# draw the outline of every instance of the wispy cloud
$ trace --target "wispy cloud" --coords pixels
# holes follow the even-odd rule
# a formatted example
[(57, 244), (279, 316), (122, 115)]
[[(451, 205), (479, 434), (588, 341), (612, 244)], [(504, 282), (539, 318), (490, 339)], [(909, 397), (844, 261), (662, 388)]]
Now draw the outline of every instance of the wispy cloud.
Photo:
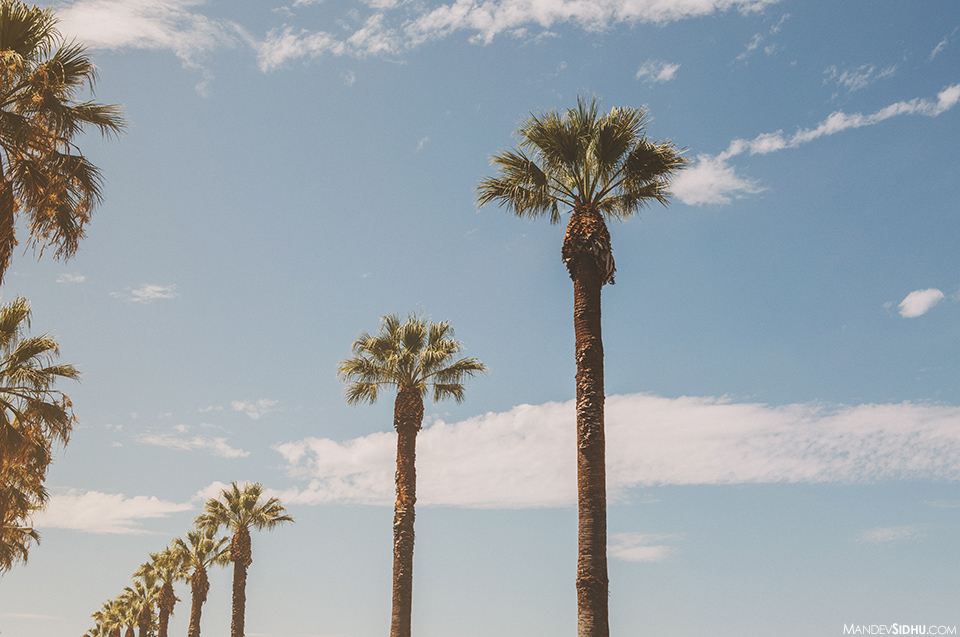
[(673, 80), (680, 65), (660, 60), (647, 60), (640, 68), (636, 75), (636, 79), (641, 80), (647, 83), (661, 83)]
[(920, 530), (916, 525), (906, 525), (904, 526), (899, 526), (877, 527), (863, 532), (856, 540), (861, 543), (878, 544), (914, 540), (923, 536)]
[(195, 9), (205, 4), (204, 0), (76, 0), (56, 2), (53, 7), (61, 21), (60, 30), (69, 38), (76, 37), (90, 47), (112, 50), (127, 49), (151, 49), (172, 51), (187, 65), (195, 65), (199, 56), (211, 50), (234, 45), (242, 31), (235, 23), (206, 17)]
[(267, 413), (273, 410), (274, 406), (278, 404), (278, 400), (260, 399), (256, 401), (232, 401), (231, 406), (234, 411), (240, 411), (245, 413), (252, 419), (257, 420)]
[[(642, 394), (608, 396), (606, 403), (608, 493), (613, 500), (625, 497), (629, 489), (649, 485), (722, 484), (792, 482), (869, 482), (898, 478), (960, 479), (960, 407), (909, 403), (838, 406), (803, 404), (774, 407), (753, 403), (732, 403), (722, 399), (689, 397), (672, 399)], [(425, 504), (483, 508), (565, 507), (576, 501), (576, 469), (570, 455), (575, 445), (575, 408), (572, 402), (519, 406), (505, 413), (492, 413), (451, 424), (439, 420), (424, 428), (418, 438), (419, 500)], [(276, 446), (292, 476), (305, 481), (304, 487), (283, 493), (283, 501), (307, 503), (344, 502), (383, 504), (392, 503), (396, 434), (383, 432), (341, 442), (315, 437)]]
[(856, 68), (839, 71), (836, 66), (830, 66), (824, 72), (825, 77), (824, 84), (834, 82), (839, 87), (845, 88), (849, 93), (865, 88), (878, 79), (889, 77), (895, 74), (897, 67), (893, 65), (882, 69), (878, 72), (874, 65), (863, 65)]
[(677, 551), (670, 545), (663, 542), (676, 539), (680, 536), (665, 534), (614, 533), (609, 536), (607, 549), (610, 557), (623, 561), (636, 562), (662, 562)]
[(88, 278), (83, 275), (64, 273), (59, 276), (56, 280), (57, 283), (80, 283), (86, 280)]
[[(145, 434), (137, 436), (137, 441), (144, 444), (184, 450), (205, 450), (214, 455), (226, 458), (236, 458), (249, 456), (250, 452), (229, 446), (225, 437), (217, 437), (213, 438), (201, 436), (183, 437), (165, 433), (159, 434)], [(186, 427), (179, 425), (175, 428), (180, 433), (186, 433)]]
[[(741, 62), (745, 62), (760, 46), (765, 41), (767, 37), (775, 35), (779, 33), (784, 23), (790, 16), (790, 14), (784, 14), (777, 23), (770, 28), (766, 34), (758, 33), (753, 36), (743, 52), (736, 57), (736, 61)], [(780, 48), (775, 44), (771, 44), (764, 47), (764, 51), (767, 56), (772, 55)]]
[(727, 204), (734, 198), (740, 198), (763, 191), (763, 187), (756, 181), (738, 174), (735, 167), (729, 163), (730, 159), (742, 154), (763, 155), (786, 149), (792, 149), (820, 138), (851, 129), (874, 125), (900, 115), (919, 115), (935, 117), (955, 107), (960, 100), (960, 83), (942, 89), (934, 99), (918, 98), (894, 103), (868, 115), (835, 111), (814, 128), (799, 129), (792, 135), (784, 135), (783, 130), (759, 135), (752, 140), (738, 139), (731, 141), (727, 149), (718, 155), (698, 154), (694, 165), (677, 176), (673, 184), (673, 191), (681, 202), (691, 205), (714, 204)]
[(655, 23), (660, 24), (732, 10), (746, 13), (760, 11), (778, 0), (689, 0), (684, 2), (666, 3), (659, 0), (638, 0), (628, 3), (612, 3), (605, 0), (543, 0), (534, 4), (523, 0), (505, 0), (477, 3), (470, 0), (461, 0), (431, 8), (423, 4), (382, 0), (365, 4), (374, 12), (363, 18), (361, 27), (345, 32), (326, 30), (311, 31), (287, 26), (271, 32), (261, 42), (246, 35), (247, 42), (257, 51), (260, 67), (264, 72), (273, 70), (292, 60), (329, 55), (395, 55), (462, 32), (467, 34), (470, 42), (487, 45), (499, 36), (527, 38), (556, 35), (549, 29), (565, 23), (588, 31), (601, 30), (617, 24)]
[(75, 489), (52, 494), (46, 509), (34, 518), (34, 525), (39, 528), (50, 528), (69, 529), (93, 533), (122, 534), (139, 534), (148, 532), (140, 526), (143, 520), (167, 517), (172, 514), (193, 509), (194, 505), (189, 503), (181, 504), (146, 496), (127, 497), (122, 494), (110, 494), (94, 491), (83, 492)]
[(945, 49), (960, 30), (960, 27), (956, 27), (951, 33), (943, 38), (930, 53), (929, 58), (931, 61)]
[(913, 318), (921, 316), (927, 312), (945, 297), (944, 293), (938, 289), (926, 289), (916, 290), (908, 294), (899, 305), (899, 311), (901, 316), (905, 318)]
[(132, 290), (130, 299), (135, 302), (148, 303), (156, 300), (177, 298), (178, 294), (175, 285), (162, 286), (160, 285), (148, 284), (140, 288)]

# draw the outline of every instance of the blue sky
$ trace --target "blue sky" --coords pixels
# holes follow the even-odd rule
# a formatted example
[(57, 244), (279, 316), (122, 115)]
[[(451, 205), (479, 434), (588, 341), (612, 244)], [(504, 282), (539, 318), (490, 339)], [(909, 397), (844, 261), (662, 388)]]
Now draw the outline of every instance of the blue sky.
[[(106, 175), (105, 198), (76, 257), (65, 264), (19, 251), (2, 287), (3, 300), (31, 299), (34, 331), (57, 334), (63, 359), (83, 369), (83, 383), (66, 387), (81, 423), (50, 473), (51, 506), (37, 521), (44, 543), (0, 582), (0, 631), (12, 637), (82, 635), (101, 603), (119, 594), (140, 562), (189, 529), (203, 502), (229, 481), (260, 481), (285, 502), (298, 523), (254, 538), (246, 630), (252, 635), (365, 637), (384, 633), (389, 623), (393, 470), (392, 398), (371, 407), (346, 407), (335, 370), (360, 330), (376, 331), (379, 315), (415, 311), (452, 323), (467, 352), (490, 366), (491, 374), (471, 381), (464, 404), (429, 405), (418, 447), (419, 490), (413, 624), (420, 637), (549, 636), (574, 632), (576, 543), (572, 287), (559, 256), (563, 226), (517, 220), (492, 207), (477, 211), (473, 190), (527, 113), (575, 105), (577, 95), (597, 95), (605, 107), (646, 105), (652, 117), (647, 134), (685, 147), (693, 165), (676, 180), (672, 204), (610, 227), (619, 276), (604, 292), (612, 632), (619, 635), (840, 635), (847, 624), (958, 626), (960, 503), (960, 202), (960, 6), (953, 2), (847, 2), (828, 5), (764, 0), (403, 2), (130, 0), (55, 1), (63, 32), (89, 43), (100, 71), (97, 99), (122, 105), (132, 125), (120, 140), (83, 139), (82, 148)], [(229, 572), (217, 571), (204, 612), (203, 634), (224, 634), (229, 625)], [(186, 633), (189, 590), (182, 585), (171, 634)]]

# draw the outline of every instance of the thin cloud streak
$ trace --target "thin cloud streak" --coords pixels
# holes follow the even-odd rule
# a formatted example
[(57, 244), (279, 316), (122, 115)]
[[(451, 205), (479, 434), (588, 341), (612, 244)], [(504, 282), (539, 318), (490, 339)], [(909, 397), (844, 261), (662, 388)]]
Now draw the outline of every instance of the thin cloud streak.
[(814, 128), (800, 129), (792, 135), (786, 137), (782, 131), (761, 134), (751, 140), (737, 139), (731, 141), (727, 149), (718, 155), (698, 154), (696, 162), (691, 168), (681, 172), (673, 181), (673, 191), (679, 200), (687, 205), (722, 204), (730, 203), (732, 198), (741, 198), (762, 192), (763, 188), (757, 181), (739, 175), (729, 159), (743, 154), (764, 155), (786, 149), (792, 149), (825, 136), (830, 136), (849, 129), (871, 126), (901, 115), (919, 115), (935, 117), (955, 107), (960, 100), (960, 83), (945, 88), (938, 93), (935, 100), (920, 98), (897, 102), (868, 115), (835, 111)]
[[(613, 501), (626, 498), (631, 489), (642, 486), (759, 483), (866, 483), (895, 479), (960, 480), (960, 407), (911, 403), (844, 406), (804, 404), (775, 407), (754, 403), (732, 403), (722, 399), (690, 397), (672, 399), (643, 394), (607, 397), (606, 405), (608, 493)], [(519, 406), (504, 413), (492, 413), (451, 424), (438, 420), (423, 430), (418, 439), (419, 500), (422, 504), (474, 508), (568, 507), (576, 501), (575, 408), (572, 402)], [(276, 446), (291, 476), (307, 484), (282, 493), (284, 502), (308, 504), (339, 503), (392, 504), (395, 434), (382, 432), (342, 442), (315, 437)]]
[[(539, 37), (529, 31), (539, 28), (542, 34), (552, 34), (550, 28), (566, 24), (589, 31), (598, 31), (619, 24), (653, 23), (658, 25), (735, 10), (745, 14), (760, 11), (779, 0), (688, 0), (668, 3), (661, 0), (540, 0), (506, 0), (478, 3), (473, 0), (460, 0), (434, 7), (386, 0), (362, 3), (362, 8), (373, 12), (362, 18), (361, 26), (345, 33), (341, 27), (312, 31), (287, 24), (259, 38), (234, 21), (207, 18), (200, 10), (206, 3), (201, 0), (63, 0), (55, 5), (63, 32), (95, 48), (111, 50), (134, 49), (172, 50), (187, 66), (199, 66), (198, 60), (209, 52), (245, 44), (256, 53), (260, 69), (267, 73), (292, 60), (314, 58), (327, 54), (338, 56), (396, 55), (462, 31), (468, 33), (471, 43), (488, 44), (498, 36)], [(356, 8), (345, 13), (354, 20), (360, 16)], [(292, 6), (305, 6), (314, 2), (300, 1)]]

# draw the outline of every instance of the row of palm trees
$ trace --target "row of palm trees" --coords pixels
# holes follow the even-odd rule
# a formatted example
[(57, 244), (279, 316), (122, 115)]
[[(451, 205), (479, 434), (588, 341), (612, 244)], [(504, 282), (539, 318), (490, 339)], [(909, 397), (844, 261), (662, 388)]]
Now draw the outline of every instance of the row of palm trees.
[[(492, 156), (497, 175), (480, 180), (477, 205), (498, 204), (517, 216), (559, 222), (566, 211), (570, 213), (560, 254), (574, 287), (578, 493), (579, 516), (577, 586), (579, 637), (608, 636), (603, 352), (601, 329), (601, 290), (614, 282), (615, 267), (607, 221), (631, 217), (652, 201), (667, 205), (669, 181), (688, 161), (672, 141), (650, 141), (644, 132), (649, 119), (645, 108), (615, 108), (603, 114), (596, 99), (579, 98), (576, 108), (530, 115), (517, 130), (518, 147)], [(29, 229), (29, 243), (38, 248), (53, 247), (58, 258), (74, 254), (93, 209), (100, 201), (100, 174), (72, 141), (91, 125), (105, 135), (119, 134), (126, 125), (118, 107), (76, 97), (96, 82), (95, 68), (81, 45), (65, 42), (56, 29), (57, 19), (51, 11), (13, 0), (0, 0), (0, 167), (0, 283), (18, 242), (15, 231), (19, 220)], [(398, 436), (394, 541), (394, 585), (391, 637), (408, 637), (410, 629), (415, 481), (415, 441), (423, 418), (423, 396), (432, 388), (434, 401), (449, 397), (463, 400), (462, 380), (485, 369), (476, 359), (451, 360), (460, 349), (448, 324), (431, 324), (413, 316), (405, 322), (385, 316), (379, 336), (361, 335), (354, 345), (354, 358), (341, 362), (340, 377), (349, 383), (346, 395), (348, 403), (375, 402), (379, 387), (396, 388), (394, 423)], [(0, 493), (0, 572), (26, 558), (29, 545), (39, 539), (27, 521), (44, 499), (43, 483), (52, 442), (66, 443), (73, 417), (68, 397), (53, 390), (48, 379), (76, 377), (76, 369), (48, 364), (35, 376), (0, 376), (0, 383), (9, 383), (19, 391), (1, 405), (0, 478), (21, 490)], [(243, 594), (249, 557), (249, 534), (236, 533), (228, 550), (235, 565), (233, 636), (243, 634)], [(31, 396), (40, 396), (41, 412), (21, 408)], [(35, 356), (45, 360), (55, 353), (55, 343)], [(33, 447), (7, 443), (33, 436)]]
[[(200, 637), (201, 612), (209, 590), (208, 568), (234, 564), (231, 633), (231, 637), (244, 637), (246, 571), (252, 562), (250, 530), (271, 530), (281, 524), (294, 521), (277, 498), (264, 498), (262, 484), (254, 483), (241, 486), (234, 482), (220, 493), (219, 497), (208, 501), (202, 514), (195, 519), (194, 528), (159, 552), (150, 554), (150, 561), (143, 563), (133, 574), (134, 581), (115, 598), (104, 603), (101, 609), (92, 614), (95, 624), (83, 637), (167, 637), (169, 619), (178, 600), (173, 589), (176, 582), (189, 582), (191, 591), (191, 610), (188, 637)], [(221, 529), (226, 529), (229, 536), (217, 536)]]

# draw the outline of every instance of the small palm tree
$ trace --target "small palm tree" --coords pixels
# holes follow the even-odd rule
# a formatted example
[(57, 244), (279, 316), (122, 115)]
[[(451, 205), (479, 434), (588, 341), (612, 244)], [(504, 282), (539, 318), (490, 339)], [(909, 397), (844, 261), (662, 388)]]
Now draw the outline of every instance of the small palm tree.
[(219, 499), (212, 499), (205, 504), (204, 513), (196, 519), (197, 526), (217, 531), (224, 526), (232, 532), (229, 559), (234, 563), (231, 637), (243, 637), (245, 613), (245, 587), (248, 568), (252, 562), (250, 529), (269, 530), (285, 522), (294, 522), (294, 518), (286, 514), (286, 510), (277, 498), (261, 499), (263, 487), (258, 483), (248, 484), (241, 489), (235, 481), (229, 487), (222, 490)]
[(0, 307), (0, 574), (17, 563), (26, 561), (31, 543), (39, 541), (39, 537), (29, 523), (30, 516), (44, 505), (48, 495), (43, 483), (52, 458), (53, 443), (67, 444), (74, 419), (70, 398), (54, 387), (58, 379), (78, 379), (80, 374), (72, 365), (54, 364), (59, 351), (58, 341), (47, 335), (27, 336), (30, 320), (30, 305), (26, 299), (19, 298)]
[(453, 329), (448, 322), (432, 323), (412, 314), (402, 323), (396, 314), (382, 317), (380, 333), (373, 337), (363, 331), (353, 345), (354, 357), (340, 362), (339, 378), (348, 384), (345, 394), (348, 404), (375, 403), (381, 388), (388, 387), (398, 390), (394, 405), (394, 425), (398, 434), (394, 531), (394, 547), (391, 637), (409, 637), (411, 629), (412, 583), (416, 489), (415, 459), (417, 434), (421, 428), (424, 411), (423, 396), (432, 389), (434, 403), (451, 396), (459, 404), (465, 396), (464, 379), (487, 370), (476, 358), (455, 358), (462, 346), (454, 337)]
[(175, 605), (179, 600), (175, 595), (173, 584), (177, 581), (189, 581), (188, 570), (182, 555), (171, 547), (169, 547), (158, 553), (150, 553), (151, 562), (143, 563), (135, 574), (135, 577), (142, 577), (145, 583), (152, 578), (160, 587), (157, 598), (158, 614), (158, 630), (157, 637), (167, 637), (169, 617), (173, 612)]
[(35, 247), (55, 246), (57, 258), (69, 258), (76, 250), (92, 210), (101, 201), (101, 178), (98, 169), (80, 153), (74, 141), (85, 128), (92, 126), (105, 135), (118, 134), (125, 126), (119, 107), (91, 101), (77, 101), (78, 95), (86, 88), (92, 90), (96, 80), (96, 69), (82, 45), (65, 42), (56, 29), (58, 20), (50, 9), (31, 6), (17, 0), (0, 0), (0, 144), (0, 283), (10, 262), (17, 240), (15, 233), (18, 215), (24, 212), (30, 232), (30, 243)]
[(614, 282), (615, 265), (605, 219), (626, 219), (654, 200), (667, 205), (669, 178), (688, 163), (673, 143), (648, 141), (644, 131), (649, 117), (643, 108), (613, 108), (607, 115), (600, 112), (598, 100), (579, 98), (577, 108), (532, 115), (518, 129), (519, 148), (494, 154), (491, 162), (498, 170), (497, 176), (483, 179), (478, 187), (480, 207), (494, 201), (519, 217), (536, 218), (546, 215), (552, 224), (561, 220), (561, 207), (571, 210), (561, 253), (574, 286), (574, 318), (576, 353), (579, 537), (577, 584), (579, 637), (605, 637), (609, 634), (607, 597), (606, 520), (603, 357), (601, 333), (601, 291), (603, 284)]
[(141, 579), (133, 581), (133, 585), (124, 588), (123, 595), (131, 600), (137, 611), (137, 637), (147, 637), (151, 631), (154, 623), (153, 604), (160, 594), (160, 586), (157, 582), (156, 576), (151, 570), (140, 575)]
[(190, 573), (189, 581), (191, 586), (191, 614), (187, 637), (200, 637), (200, 627), (202, 607), (206, 600), (209, 589), (207, 570), (211, 565), (224, 566), (229, 563), (229, 538), (217, 538), (215, 529), (196, 529), (186, 533), (185, 538), (176, 538), (171, 546), (172, 550)]

